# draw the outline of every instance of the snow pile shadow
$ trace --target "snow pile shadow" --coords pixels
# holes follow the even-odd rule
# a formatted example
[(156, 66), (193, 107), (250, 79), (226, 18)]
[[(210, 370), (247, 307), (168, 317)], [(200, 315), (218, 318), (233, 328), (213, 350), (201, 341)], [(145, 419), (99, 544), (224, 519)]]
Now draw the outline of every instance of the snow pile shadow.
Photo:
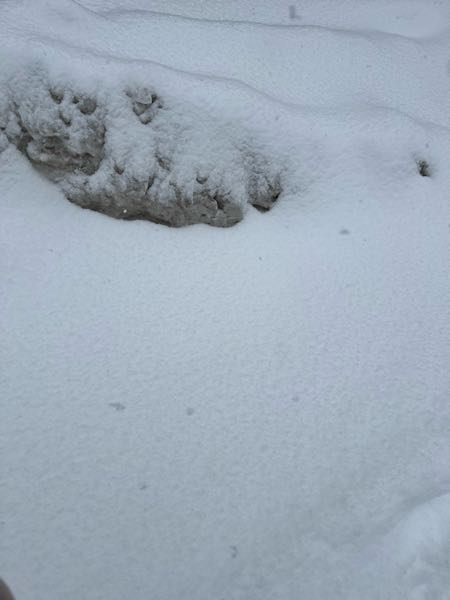
[(243, 218), (248, 203), (264, 210), (269, 209), (281, 193), (280, 175), (261, 149), (263, 145), (255, 136), (228, 122), (221, 122), (192, 105), (174, 98), (162, 97), (150, 86), (130, 86), (124, 89), (113, 88), (94, 92), (80, 89), (80, 83), (52, 81), (46, 69), (34, 66), (16, 72), (6, 83), (4, 95), (0, 99), (0, 150), (12, 142), (42, 173), (60, 186), (68, 199), (82, 207), (96, 210), (116, 218), (129, 219), (144, 219), (177, 227), (190, 224), (203, 223), (223, 227), (234, 225)]

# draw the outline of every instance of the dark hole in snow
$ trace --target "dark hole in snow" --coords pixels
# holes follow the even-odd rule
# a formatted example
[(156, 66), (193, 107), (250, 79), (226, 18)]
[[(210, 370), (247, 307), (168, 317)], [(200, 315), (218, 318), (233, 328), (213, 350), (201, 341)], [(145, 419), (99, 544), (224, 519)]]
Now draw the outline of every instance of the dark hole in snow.
[(87, 97), (83, 97), (85, 98), (82, 98), (78, 105), (78, 107), (81, 113), (85, 115), (89, 115), (93, 113), (94, 113), (97, 108), (97, 103), (95, 99)]
[(156, 157), (158, 165), (163, 169), (169, 171), (170, 169), (170, 161), (166, 158), (160, 155), (156, 155), (158, 156)]
[(417, 166), (419, 174), (423, 177), (431, 177), (431, 172), (429, 163), (426, 160), (422, 159), (417, 161)]
[(59, 91), (53, 90), (55, 89), (50, 89), (49, 92), (51, 97), (55, 103), (60, 104), (62, 101), (64, 97), (64, 93)]
[(342, 229), (341, 229), (339, 233), (342, 235), (349, 235), (350, 233), (350, 231), (348, 229), (344, 228)]
[(215, 194), (213, 198), (213, 199), (217, 204), (217, 206), (219, 210), (223, 210), (225, 206), (225, 203), (223, 197), (222, 198), (219, 194)]
[(269, 211), (271, 207), (265, 206), (254, 204), (253, 206), (260, 212), (265, 213)]
[(63, 123), (67, 126), (70, 126), (72, 122), (70, 118), (66, 115), (64, 113), (60, 112), (59, 115), (59, 117)]
[(151, 175), (148, 179), (145, 192), (147, 194), (148, 190), (149, 191), (152, 186), (154, 182), (154, 177), (152, 176)]

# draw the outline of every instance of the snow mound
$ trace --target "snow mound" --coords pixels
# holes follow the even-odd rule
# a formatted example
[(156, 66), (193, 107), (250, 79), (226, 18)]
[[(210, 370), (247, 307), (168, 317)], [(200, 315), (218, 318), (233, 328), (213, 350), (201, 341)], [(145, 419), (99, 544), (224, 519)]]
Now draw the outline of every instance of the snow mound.
[[(450, 494), (444, 493), (421, 501), (405, 512), (397, 522), (383, 538), (379, 550), (382, 556), (381, 561), (385, 579), (390, 580), (390, 584), (394, 589), (397, 583), (397, 597), (418, 600), (433, 598), (446, 599), (450, 598)], [(377, 558), (372, 554), (372, 561), (380, 563), (380, 553)]]
[(397, 541), (397, 560), (401, 563), (405, 576), (414, 592), (414, 598), (437, 597), (447, 597), (450, 589), (450, 494), (444, 494), (433, 498), (415, 507), (399, 524), (395, 529), (391, 537)]
[(140, 218), (175, 226), (203, 223), (224, 227), (235, 224), (243, 218), (247, 202), (263, 210), (269, 209), (282, 191), (279, 174), (270, 171), (269, 161), (254, 146), (249, 133), (205, 114), (196, 107), (169, 97), (162, 98), (151, 86), (130, 85), (125, 89), (108, 87), (96, 91), (80, 89), (80, 82), (53, 80), (45, 68), (39, 65), (32, 65), (14, 74), (7, 82), (7, 93), (0, 107), (3, 135), (0, 143), (5, 147), (5, 137), (19, 149), (49, 179), (58, 183), (68, 199), (85, 208), (93, 209), (117, 218), (132, 219)]

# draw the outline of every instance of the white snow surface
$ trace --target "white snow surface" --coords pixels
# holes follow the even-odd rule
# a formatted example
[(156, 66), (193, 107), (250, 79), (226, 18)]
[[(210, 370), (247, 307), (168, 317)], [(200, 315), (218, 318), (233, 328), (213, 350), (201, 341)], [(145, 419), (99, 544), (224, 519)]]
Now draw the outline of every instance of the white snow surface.
[[(0, 78), (30, 63), (44, 65), (56, 79), (72, 79), (93, 90), (144, 82), (196, 108), (196, 115), (220, 117), (232, 130), (245, 124), (286, 167), (286, 188), (274, 208), (264, 215), (250, 207), (244, 221), (227, 231), (199, 225), (177, 230), (141, 221), (121, 222), (72, 205), (10, 145), (0, 138), (0, 395), (0, 573), (21, 600), (404, 600), (450, 599), (450, 7), (444, 0), (304, 0), (292, 10), (280, 0), (27, 0), (0, 1)], [(426, 159), (431, 177), (421, 177), (416, 163)]]

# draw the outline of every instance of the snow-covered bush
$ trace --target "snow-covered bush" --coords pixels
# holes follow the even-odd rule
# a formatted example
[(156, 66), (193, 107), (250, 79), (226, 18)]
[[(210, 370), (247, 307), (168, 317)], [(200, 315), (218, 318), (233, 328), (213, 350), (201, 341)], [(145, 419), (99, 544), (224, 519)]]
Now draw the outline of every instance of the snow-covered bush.
[(198, 223), (206, 223), (218, 226), (231, 226), (242, 219), (248, 202), (263, 210), (269, 209), (281, 192), (280, 176), (255, 144), (251, 133), (205, 114), (194, 106), (175, 98), (161, 98), (157, 91), (148, 86), (106, 89), (92, 93), (71, 82), (53, 82), (46, 70), (38, 66), (33, 66), (17, 73), (9, 79), (0, 107), (0, 124), (3, 137), (18, 147), (41, 172), (59, 185), (70, 200), (83, 207), (93, 209), (118, 218), (134, 219), (141, 218), (176, 226)]

